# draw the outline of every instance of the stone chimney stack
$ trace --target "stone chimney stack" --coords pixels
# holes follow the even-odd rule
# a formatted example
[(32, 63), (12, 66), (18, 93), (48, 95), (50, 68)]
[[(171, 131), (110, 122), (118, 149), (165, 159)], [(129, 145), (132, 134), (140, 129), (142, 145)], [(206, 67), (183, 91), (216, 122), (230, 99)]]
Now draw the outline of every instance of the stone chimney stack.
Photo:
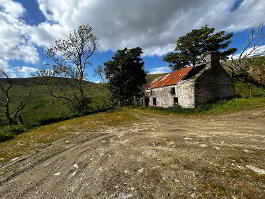
[(207, 66), (211, 67), (213, 65), (219, 64), (220, 60), (220, 53), (216, 51), (210, 51), (204, 54), (205, 58), (204, 58), (206, 65)]

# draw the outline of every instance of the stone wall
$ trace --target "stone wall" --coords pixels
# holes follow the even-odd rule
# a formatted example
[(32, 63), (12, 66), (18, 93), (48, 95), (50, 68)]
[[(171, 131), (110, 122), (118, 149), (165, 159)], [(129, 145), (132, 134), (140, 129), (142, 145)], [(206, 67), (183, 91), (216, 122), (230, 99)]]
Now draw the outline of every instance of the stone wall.
[(214, 64), (209, 65), (211, 66), (207, 66), (206, 70), (195, 80), (195, 103), (196, 105), (203, 104), (205, 103), (214, 101), (218, 99), (225, 99), (233, 96), (234, 94), (234, 90), (232, 81), (229, 75), (228, 74), (221, 65), (220, 63), (216, 63)]
[[(193, 108), (195, 107), (194, 88), (194, 81), (192, 80), (186, 80), (180, 82), (175, 85), (164, 87), (156, 88), (148, 90), (145, 91), (145, 97), (150, 99), (149, 100), (149, 106), (168, 107), (175, 106), (173, 105), (178, 105), (184, 108)], [(156, 105), (153, 103), (156, 102)], [(175, 88), (175, 93), (174, 91)]]
[[(234, 95), (234, 89), (233, 85), (232, 80), (228, 74), (222, 66), (219, 61), (219, 56), (220, 56), (218, 52), (210, 52), (205, 55), (205, 61), (206, 67), (198, 73), (190, 77), (186, 80), (182, 80), (175, 85), (164, 87), (156, 88), (145, 90), (145, 97), (141, 102), (147, 106), (170, 107), (176, 105), (180, 106), (184, 108), (193, 108), (198, 105), (214, 101), (218, 99), (223, 99), (231, 97)], [(172, 89), (176, 90), (173, 94)]]

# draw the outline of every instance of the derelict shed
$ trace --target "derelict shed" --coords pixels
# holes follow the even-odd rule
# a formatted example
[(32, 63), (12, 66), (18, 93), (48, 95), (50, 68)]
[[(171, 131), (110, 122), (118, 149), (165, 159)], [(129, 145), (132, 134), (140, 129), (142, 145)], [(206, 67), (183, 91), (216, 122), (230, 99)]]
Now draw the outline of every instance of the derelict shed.
[(176, 105), (180, 106), (184, 108), (193, 108), (198, 105), (207, 103), (219, 99), (223, 99), (231, 97), (234, 95), (234, 90), (232, 80), (228, 73), (225, 70), (220, 63), (220, 58), (218, 52), (210, 52), (205, 55), (205, 62), (201, 64), (193, 66), (188, 67), (157, 78), (145, 87), (144, 96), (142, 100), (143, 106), (149, 106), (170, 107)]

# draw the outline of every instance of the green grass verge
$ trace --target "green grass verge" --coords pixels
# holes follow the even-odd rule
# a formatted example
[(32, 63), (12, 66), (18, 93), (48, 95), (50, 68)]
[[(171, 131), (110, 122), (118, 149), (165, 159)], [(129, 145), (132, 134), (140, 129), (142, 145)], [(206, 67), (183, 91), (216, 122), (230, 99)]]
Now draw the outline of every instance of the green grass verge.
[(140, 109), (150, 110), (156, 112), (166, 114), (176, 114), (185, 116), (189, 116), (210, 115), (215, 115), (222, 114), (231, 113), (239, 111), (245, 111), (258, 108), (265, 107), (265, 97), (254, 97), (250, 98), (237, 98), (226, 101), (227, 100), (219, 101), (217, 102), (199, 106), (199, 107), (192, 109), (186, 109), (178, 107), (165, 108), (157, 107), (137, 107)]

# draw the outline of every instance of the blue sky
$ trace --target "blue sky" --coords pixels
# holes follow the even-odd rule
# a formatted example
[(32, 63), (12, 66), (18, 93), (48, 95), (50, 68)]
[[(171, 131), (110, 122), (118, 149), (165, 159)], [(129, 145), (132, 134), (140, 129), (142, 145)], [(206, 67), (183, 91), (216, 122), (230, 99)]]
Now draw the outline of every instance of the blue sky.
[(234, 33), (233, 42), (231, 46), (239, 49), (237, 53), (239, 53), (247, 39), (249, 28), (264, 23), (265, 17), (265, 0), (259, 0), (188, 0), (184, 1), (180, 0), (132, 0), (128, 1), (120, 0), (16, 0), (0, 0), (0, 46), (0, 66), (6, 70), (11, 77), (28, 77), (33, 72), (39, 69), (45, 61), (44, 57), (43, 50), (53, 44), (56, 39), (65, 37), (80, 25), (85, 24), (91, 25), (100, 45), (98, 50), (91, 59), (92, 64), (87, 71), (87, 79), (95, 82), (99, 80), (94, 74), (94, 69), (98, 66), (111, 58), (117, 49), (121, 49), (126, 47), (130, 48), (139, 46), (144, 50), (143, 59), (145, 63), (145, 71), (153, 73), (169, 72), (168, 63), (163, 62), (163, 56), (169, 52), (173, 51), (175, 47), (175, 43), (177, 38), (196, 28), (206, 25), (216, 28), (217, 31), (223, 30)]

